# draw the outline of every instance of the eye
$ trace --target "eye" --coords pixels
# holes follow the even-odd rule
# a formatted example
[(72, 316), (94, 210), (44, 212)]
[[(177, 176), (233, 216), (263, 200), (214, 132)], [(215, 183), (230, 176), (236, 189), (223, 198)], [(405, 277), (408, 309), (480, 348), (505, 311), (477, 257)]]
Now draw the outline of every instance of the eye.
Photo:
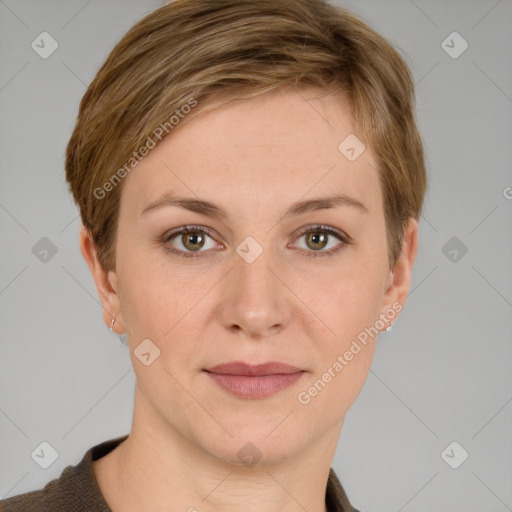
[[(165, 245), (166, 250), (183, 257), (201, 257), (205, 255), (209, 249), (222, 248), (224, 247), (216, 243), (210, 230), (202, 226), (183, 226), (165, 234), (162, 238), (162, 241)], [(349, 236), (330, 227), (322, 225), (318, 225), (307, 228), (301, 232), (296, 240), (304, 239), (305, 245), (293, 243), (288, 246), (300, 248), (303, 256), (308, 257), (332, 256), (340, 250), (346, 245), (351, 244), (352, 240)]]
[[(327, 226), (320, 225), (318, 226), (313, 226), (301, 232), (297, 240), (304, 238), (305, 247), (299, 244), (299, 248), (306, 250), (304, 256), (308, 257), (329, 256), (333, 255), (339, 251), (343, 246), (351, 243), (350, 238), (342, 233), (334, 229)], [(298, 247), (295, 243), (291, 246)]]
[(213, 239), (209, 230), (203, 227), (195, 226), (184, 226), (163, 236), (163, 241), (167, 246), (167, 250), (185, 257), (195, 257), (202, 256), (205, 251), (216, 247), (216, 243)]

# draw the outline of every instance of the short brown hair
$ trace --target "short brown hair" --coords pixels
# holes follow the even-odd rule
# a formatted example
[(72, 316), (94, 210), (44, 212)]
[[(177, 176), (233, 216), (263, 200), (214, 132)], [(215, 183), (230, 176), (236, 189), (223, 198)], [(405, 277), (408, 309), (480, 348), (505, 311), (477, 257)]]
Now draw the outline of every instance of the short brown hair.
[[(222, 96), (233, 98), (252, 97), (282, 86), (317, 86), (328, 92), (345, 94), (351, 106), (358, 137), (371, 149), (377, 164), (383, 193), (389, 263), (392, 268), (400, 256), (405, 223), (411, 217), (419, 220), (427, 184), (422, 141), (416, 124), (414, 83), (409, 67), (389, 42), (350, 12), (320, 0), (175, 0), (150, 13), (132, 27), (112, 50), (82, 98), (75, 127), (66, 149), (66, 178), (79, 209), (82, 221), (95, 243), (102, 266), (107, 270), (115, 268), (115, 241), (122, 184), (111, 180), (117, 176), (119, 182), (126, 173), (126, 164), (161, 126), (169, 128), (169, 118), (192, 101), (203, 105), (211, 99)], [(98, 190), (109, 191), (99, 198)]]

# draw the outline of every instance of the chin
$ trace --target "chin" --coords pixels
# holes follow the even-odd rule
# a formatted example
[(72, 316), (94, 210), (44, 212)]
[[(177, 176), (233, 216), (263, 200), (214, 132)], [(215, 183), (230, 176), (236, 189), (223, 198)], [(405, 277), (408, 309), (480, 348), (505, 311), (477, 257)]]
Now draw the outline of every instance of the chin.
[[(287, 416), (294, 409), (282, 407), (278, 413), (274, 411), (266, 414), (262, 412), (240, 416), (241, 410), (225, 415), (226, 420), (231, 415), (231, 421), (224, 421), (223, 426), (229, 433), (220, 427), (216, 428), (206, 428), (197, 434), (196, 439), (200, 446), (213, 457), (224, 463), (250, 467), (256, 465), (275, 464), (286, 460), (298, 453), (311, 443), (313, 434), (309, 426), (297, 424), (298, 417), (293, 419), (294, 412)], [(203, 421), (202, 426), (209, 425)], [(286, 414), (281, 412), (287, 410)]]
[(204, 440), (203, 449), (216, 459), (225, 464), (240, 466), (251, 468), (255, 466), (271, 465), (285, 461), (300, 451), (304, 446), (304, 440), (300, 441), (287, 435), (283, 439), (275, 440), (254, 437), (249, 429), (246, 433), (242, 432), (234, 439), (229, 438), (213, 439), (210, 437)]

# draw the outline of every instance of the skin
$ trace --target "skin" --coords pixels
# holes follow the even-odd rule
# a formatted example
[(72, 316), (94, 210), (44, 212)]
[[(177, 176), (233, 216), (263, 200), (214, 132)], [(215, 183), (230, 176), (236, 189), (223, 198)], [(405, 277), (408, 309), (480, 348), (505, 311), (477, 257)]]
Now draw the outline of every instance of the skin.
[[(405, 304), (418, 244), (418, 224), (413, 218), (408, 222), (400, 259), (391, 271), (388, 263), (383, 203), (375, 162), (368, 147), (353, 163), (337, 150), (341, 141), (355, 130), (348, 103), (341, 96), (326, 96), (314, 89), (292, 90), (280, 89), (249, 100), (229, 102), (185, 120), (135, 167), (123, 182), (117, 238), (115, 271), (106, 272), (99, 263), (93, 243), (83, 227), (80, 233), (80, 247), (97, 286), (107, 327), (115, 314), (115, 332), (127, 332), (131, 359), (136, 377), (135, 402), (132, 428), (129, 438), (109, 454), (94, 463), (94, 473), (112, 511), (225, 511), (323, 511), (327, 478), (346, 413), (360, 391), (369, 372), (377, 337), (369, 338), (367, 345), (305, 406), (298, 401), (298, 393), (308, 389), (348, 349), (355, 338), (395, 304)], [(267, 398), (245, 399), (231, 395), (217, 385), (202, 369), (230, 361), (261, 362), (281, 361), (306, 371), (295, 385)], [(230, 217), (223, 220), (170, 205), (142, 215), (144, 208), (166, 192), (210, 201), (226, 209)], [(214, 237), (205, 236), (201, 257), (187, 258), (166, 251), (166, 247), (187, 251), (182, 235), (167, 243), (161, 240), (169, 230), (191, 224), (211, 228)], [(281, 219), (286, 208), (298, 200), (329, 196), (342, 193), (363, 203), (368, 211), (345, 205)], [(330, 234), (325, 248), (300, 234), (302, 229), (322, 223), (349, 235), (353, 241), (346, 245)], [(235, 250), (247, 236), (252, 236), (264, 250), (254, 262), (246, 263)], [(145, 367), (133, 353), (143, 339), (149, 339), (160, 349), (160, 356)], [(249, 441), (261, 452), (261, 459), (251, 468), (241, 463), (236, 453)], [(338, 247), (342, 248), (331, 256), (306, 257)]]

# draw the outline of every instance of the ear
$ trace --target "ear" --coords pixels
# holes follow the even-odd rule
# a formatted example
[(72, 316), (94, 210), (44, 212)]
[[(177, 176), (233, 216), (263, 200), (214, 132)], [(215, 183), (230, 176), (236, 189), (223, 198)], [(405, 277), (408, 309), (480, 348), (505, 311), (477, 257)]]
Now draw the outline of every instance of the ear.
[(405, 304), (410, 287), (413, 267), (416, 258), (418, 247), (418, 223), (413, 217), (409, 218), (405, 228), (403, 241), (401, 247), (401, 253), (399, 258), (389, 276), (387, 283), (382, 305), (381, 315), (392, 310), (399, 312)]
[(79, 238), (80, 249), (93, 277), (102, 306), (104, 323), (110, 328), (113, 319), (116, 318), (112, 329), (118, 334), (122, 334), (125, 330), (121, 312), (119, 297), (117, 291), (117, 277), (115, 271), (105, 271), (98, 258), (96, 246), (88, 230), (82, 225), (80, 229)]

